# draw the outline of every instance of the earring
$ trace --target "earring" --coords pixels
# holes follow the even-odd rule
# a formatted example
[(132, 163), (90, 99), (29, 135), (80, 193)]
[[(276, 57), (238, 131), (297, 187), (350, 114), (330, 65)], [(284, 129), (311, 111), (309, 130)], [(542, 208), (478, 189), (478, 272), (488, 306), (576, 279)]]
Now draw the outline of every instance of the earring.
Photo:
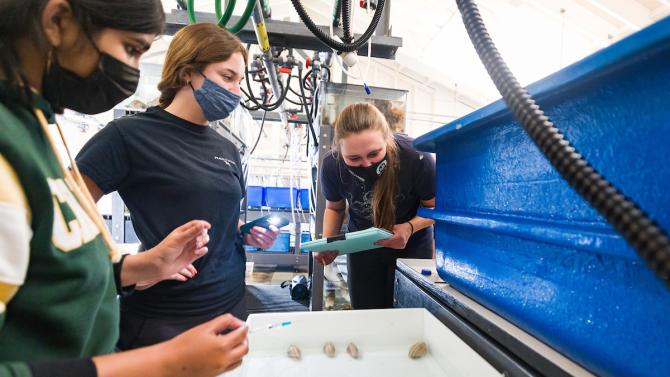
[(46, 67), (48, 71), (50, 69), (52, 64), (53, 64), (54, 58), (54, 50), (55, 49), (51, 48), (48, 53), (47, 58)]

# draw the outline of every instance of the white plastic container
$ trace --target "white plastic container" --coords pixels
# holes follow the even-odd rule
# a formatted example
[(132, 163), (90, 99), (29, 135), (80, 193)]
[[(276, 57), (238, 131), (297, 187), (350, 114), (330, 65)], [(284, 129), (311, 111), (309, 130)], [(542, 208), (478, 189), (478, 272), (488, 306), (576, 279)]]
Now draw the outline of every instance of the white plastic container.
[[(228, 377), (253, 377), (258, 376), (293, 377), (297, 376), (344, 377), (377, 376), (381, 377), (406, 376), (501, 376), (493, 367), (425, 309), (387, 309), (379, 310), (278, 313), (252, 314), (247, 321), (250, 329), (264, 328), (269, 324), (291, 321), (291, 326), (252, 332), (249, 336), (250, 351), (240, 368), (224, 375)], [(417, 341), (427, 342), (429, 352), (426, 356), (415, 360), (408, 357), (409, 348)], [(299, 361), (287, 358), (287, 348), (292, 344), (300, 348), (302, 357)], [(322, 349), (326, 342), (334, 343), (337, 353), (334, 358), (327, 357)], [(352, 341), (360, 351), (361, 358), (353, 359), (346, 351), (346, 347)]]

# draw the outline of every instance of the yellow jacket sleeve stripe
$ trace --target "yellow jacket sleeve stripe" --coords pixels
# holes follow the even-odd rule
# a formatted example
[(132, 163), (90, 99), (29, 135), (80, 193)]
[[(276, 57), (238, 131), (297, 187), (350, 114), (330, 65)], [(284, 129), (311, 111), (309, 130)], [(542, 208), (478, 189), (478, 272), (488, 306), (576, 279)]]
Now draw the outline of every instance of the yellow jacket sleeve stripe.
[(14, 170), (5, 158), (0, 155), (0, 195), (0, 313), (4, 313), (6, 305), (17, 291), (19, 286), (23, 284), (27, 272), (30, 254), (30, 242), (32, 235), (32, 231), (30, 227), (30, 212), (26, 197)]

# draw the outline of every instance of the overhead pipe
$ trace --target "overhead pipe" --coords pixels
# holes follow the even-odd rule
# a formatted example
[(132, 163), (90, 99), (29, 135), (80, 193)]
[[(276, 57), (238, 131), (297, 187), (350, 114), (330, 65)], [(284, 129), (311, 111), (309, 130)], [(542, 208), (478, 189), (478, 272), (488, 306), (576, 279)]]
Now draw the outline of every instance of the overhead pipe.
[[(262, 52), (262, 60), (270, 82), (271, 87), (274, 97), (278, 99), (283, 95), (278, 80), (276, 68), (273, 62), (273, 58), (271, 50), (262, 8), (260, 0), (256, 0), (251, 17), (253, 22), (254, 28), (260, 48)], [(288, 125), (288, 115), (283, 103), (280, 103), (279, 110), (280, 118), (283, 125)]]

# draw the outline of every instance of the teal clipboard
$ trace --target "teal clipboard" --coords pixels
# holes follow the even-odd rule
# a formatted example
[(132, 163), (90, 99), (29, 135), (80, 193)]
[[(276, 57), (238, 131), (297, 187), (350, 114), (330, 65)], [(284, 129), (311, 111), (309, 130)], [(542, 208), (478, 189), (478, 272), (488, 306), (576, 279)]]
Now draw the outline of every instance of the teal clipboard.
[(340, 235), (312, 241), (306, 242), (301, 244), (301, 248), (315, 252), (335, 250), (342, 254), (348, 254), (371, 249), (381, 248), (382, 246), (373, 244), (380, 240), (390, 238), (393, 234), (385, 230), (373, 227), (364, 230), (347, 233)]

